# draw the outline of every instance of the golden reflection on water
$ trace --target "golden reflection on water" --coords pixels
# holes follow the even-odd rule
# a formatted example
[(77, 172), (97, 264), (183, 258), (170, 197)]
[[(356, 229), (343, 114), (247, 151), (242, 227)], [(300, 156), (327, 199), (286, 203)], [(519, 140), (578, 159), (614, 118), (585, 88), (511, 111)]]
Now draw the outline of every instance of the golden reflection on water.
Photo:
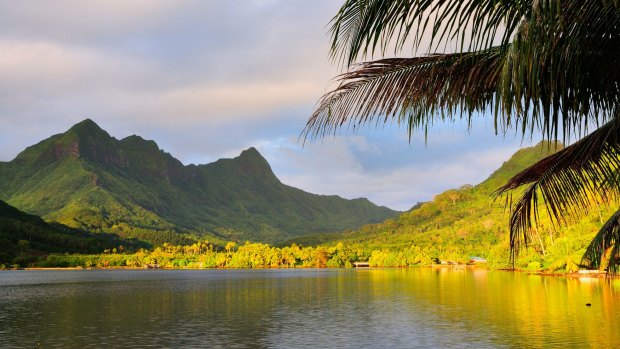
[(405, 304), (414, 305), (427, 304), (443, 323), (457, 325), (466, 320), (472, 320), (480, 327), (489, 327), (514, 338), (516, 343), (521, 343), (529, 347), (549, 347), (565, 342), (567, 337), (572, 337), (571, 343), (581, 347), (596, 347), (595, 343), (605, 343), (620, 346), (620, 327), (617, 320), (620, 315), (620, 279), (610, 279), (591, 277), (566, 277), (530, 275), (524, 273), (489, 271), (481, 269), (461, 270), (447, 268), (421, 269), (367, 270), (373, 285), (373, 292), (377, 295), (386, 293), (390, 296), (397, 292), (395, 287), (406, 287), (407, 294), (418, 299)]
[[(620, 279), (554, 277), (476, 269), (458, 270), (446, 268), (410, 268), (406, 269), (213, 271), (113, 272), (99, 271), (63, 274), (14, 274), (27, 279), (36, 278), (37, 284), (4, 283), (0, 274), (0, 348), (27, 347), (39, 341), (45, 347), (205, 347), (274, 348), (357, 347), (367, 348), (458, 347), (472, 348), (523, 347), (620, 347), (620, 322), (614, 321), (620, 313)], [(80, 275), (78, 282), (71, 278)]]

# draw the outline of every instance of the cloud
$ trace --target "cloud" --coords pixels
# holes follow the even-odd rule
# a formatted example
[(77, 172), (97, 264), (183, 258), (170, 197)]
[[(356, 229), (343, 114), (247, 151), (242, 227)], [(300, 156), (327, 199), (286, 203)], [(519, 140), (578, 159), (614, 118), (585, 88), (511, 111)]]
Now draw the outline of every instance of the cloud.
[(21, 150), (88, 117), (119, 139), (134, 133), (154, 140), (165, 150), (186, 163), (205, 163), (219, 158), (236, 156), (242, 150), (254, 145), (263, 153), (283, 182), (316, 193), (341, 195), (348, 198), (367, 197), (379, 204), (405, 209), (446, 189), (482, 180), (519, 146), (513, 141), (502, 142), (484, 122), (475, 126), (476, 130), (489, 129), (486, 133), (467, 134), (459, 124), (440, 124), (433, 128), (427, 145), (419, 134), (409, 143), (406, 131), (393, 127), (363, 129), (357, 134), (341, 134), (301, 146), (297, 139), (317, 99), (326, 92), (338, 70), (328, 59), (329, 42), (327, 25), (342, 3), (331, 0), (296, 1), (284, 0), (239, 1), (217, 0), (139, 0), (93, 1), (68, 0), (49, 2), (12, 1), (0, 4), (0, 160), (10, 160)]
[(128, 33), (147, 28), (156, 28), (170, 13), (175, 11), (177, 4), (169, 1), (149, 0), (125, 0), (97, 1), (66, 0), (53, 2), (37, 2), (25, 1), (0, 3), (0, 31), (4, 37), (9, 37), (17, 39), (41, 39), (65, 43), (71, 45), (99, 45), (105, 41), (126, 37)]
[[(295, 134), (301, 128), (317, 97), (324, 93), (328, 81), (335, 73), (326, 58), (328, 46), (325, 39), (325, 25), (337, 5), (330, 1), (318, 1), (312, 4), (285, 1), (237, 2), (223, 1), (148, 1), (66, 1), (36, 4), (30, 2), (0, 3), (0, 107), (0, 124), (7, 134), (1, 137), (6, 147), (0, 148), (0, 159), (9, 160), (25, 147), (53, 133), (61, 132), (85, 117), (93, 118), (115, 134), (132, 133), (162, 135), (174, 145), (173, 136), (179, 143), (191, 143), (179, 135), (186, 130), (200, 129), (199, 138), (221, 138), (225, 130), (237, 130), (232, 134), (247, 134), (257, 129), (256, 123), (279, 120), (290, 131), (290, 119), (296, 120)], [(294, 108), (298, 114), (285, 114)], [(273, 131), (258, 127), (270, 135)], [(273, 122), (272, 127), (283, 129)]]
[(50, 94), (55, 97), (64, 94), (73, 94), (81, 89), (93, 90), (98, 89), (130, 88), (139, 86), (149, 87), (148, 77), (155, 75), (155, 68), (144, 62), (137, 61), (129, 57), (112, 54), (107, 52), (90, 48), (63, 46), (53, 42), (41, 41), (30, 41), (0, 40), (0, 73), (4, 77), (1, 86), (5, 92), (20, 93), (24, 95), (31, 95)]
[[(266, 142), (259, 149), (271, 163), (276, 173), (284, 183), (309, 191), (321, 194), (337, 194), (347, 198), (367, 197), (373, 202), (401, 210), (407, 210), (417, 202), (432, 200), (435, 195), (452, 188), (457, 188), (465, 184), (477, 184), (484, 180), (515, 152), (520, 146), (518, 139), (504, 139), (483, 131), (473, 131), (471, 137), (462, 141), (459, 136), (455, 142), (441, 130), (431, 130), (429, 137), (434, 143), (425, 148), (423, 140), (414, 142), (408, 147), (406, 139), (394, 136), (400, 134), (398, 130), (387, 130), (382, 134), (337, 136), (314, 144), (307, 148), (303, 148), (292, 140), (271, 144)], [(462, 127), (459, 134), (463, 135), (467, 138), (466, 130)]]
[(239, 2), (219, 1), (179, 1), (172, 5), (169, 1), (85, 2), (68, 1), (34, 5), (24, 2), (0, 8), (0, 72), (3, 76), (0, 86), (4, 112), (0, 111), (0, 118), (29, 119), (63, 119), (88, 116), (123, 121), (149, 122), (165, 127), (199, 122), (207, 118), (210, 124), (223, 120), (254, 118), (276, 113), (295, 104), (311, 105), (325, 90), (328, 81), (335, 73), (326, 58), (328, 47), (324, 35), (324, 26), (332, 12), (323, 8), (335, 8), (333, 3), (326, 1), (311, 5), (286, 1)]

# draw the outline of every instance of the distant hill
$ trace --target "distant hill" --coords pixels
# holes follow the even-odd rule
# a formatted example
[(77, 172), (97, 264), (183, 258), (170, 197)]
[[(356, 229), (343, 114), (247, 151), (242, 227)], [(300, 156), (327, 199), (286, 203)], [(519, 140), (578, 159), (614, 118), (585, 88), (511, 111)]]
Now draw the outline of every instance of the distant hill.
[[(429, 202), (422, 203), (394, 219), (390, 219), (378, 224), (371, 224), (355, 230), (334, 234), (314, 234), (289, 240), (286, 244), (295, 243), (303, 245), (334, 245), (340, 242), (352, 249), (358, 249), (368, 254), (372, 251), (402, 251), (389, 256), (390, 261), (382, 260), (379, 265), (396, 265), (411, 264), (406, 258), (432, 258), (465, 262), (469, 256), (482, 256), (492, 261), (496, 267), (508, 266), (509, 251), (508, 239), (509, 235), (508, 222), (509, 211), (506, 207), (505, 198), (494, 198), (493, 193), (511, 177), (535, 162), (562, 148), (545, 142), (518, 151), (486, 180), (475, 186), (467, 185), (438, 194)], [(575, 268), (592, 237), (601, 226), (604, 218), (610, 214), (605, 207), (582, 218), (566, 217), (569, 225), (560, 229), (550, 223), (541, 207), (541, 221), (535, 233), (538, 238), (532, 242), (530, 251), (522, 254), (521, 267), (526, 268), (531, 263), (535, 269), (541, 266), (556, 268)], [(375, 255), (375, 260), (386, 257), (389, 253)]]
[(390, 244), (410, 244), (412, 237), (407, 234), (392, 234), (388, 237), (379, 235), (386, 231), (404, 230), (422, 233), (429, 230), (435, 230), (445, 228), (453, 228), (455, 224), (470, 229), (484, 221), (496, 228), (502, 229), (506, 228), (507, 220), (505, 213), (505, 202), (501, 200), (494, 200), (493, 193), (510, 178), (528, 166), (562, 148), (562, 144), (554, 145), (545, 142), (532, 147), (524, 148), (519, 150), (497, 170), (481, 183), (474, 186), (466, 184), (457, 189), (452, 189), (436, 195), (432, 201), (417, 204), (410, 210), (393, 219), (389, 219), (382, 223), (367, 225), (358, 230), (341, 233), (319, 234), (313, 234), (292, 239), (284, 243), (299, 243), (305, 245), (314, 245), (342, 239), (350, 239), (360, 241), (373, 240), (377, 239), (384, 240)]
[(273, 173), (268, 163), (255, 148), (249, 148), (233, 159), (222, 159), (210, 164), (185, 166), (171, 155), (159, 149), (156, 143), (134, 135), (120, 140), (112, 137), (91, 120), (87, 119), (71, 127), (67, 132), (53, 136), (26, 149), (10, 162), (0, 162), (0, 199), (24, 211), (41, 216), (47, 221), (56, 221), (69, 226), (95, 231), (116, 233), (149, 241), (161, 240), (161, 235), (173, 232), (187, 232), (223, 240), (249, 240), (267, 242), (275, 242), (314, 232), (327, 232), (358, 228), (364, 224), (382, 221), (399, 213), (384, 207), (379, 207), (365, 199), (346, 200), (337, 196), (323, 196), (308, 193), (281, 183)]
[(92, 234), (59, 224), (48, 224), (39, 217), (22, 212), (0, 200), (0, 264), (16, 264), (27, 265), (29, 261), (43, 254), (54, 253), (100, 253), (107, 249), (112, 249), (122, 247), (128, 251), (149, 246), (134, 240), (123, 239), (113, 234)]

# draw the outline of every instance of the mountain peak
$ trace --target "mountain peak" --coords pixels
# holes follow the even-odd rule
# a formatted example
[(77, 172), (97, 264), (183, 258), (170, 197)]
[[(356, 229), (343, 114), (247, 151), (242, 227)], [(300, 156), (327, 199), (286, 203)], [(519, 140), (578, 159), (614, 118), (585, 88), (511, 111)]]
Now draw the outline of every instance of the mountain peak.
[(74, 125), (67, 131), (54, 140), (51, 144), (56, 159), (66, 158), (67, 156), (79, 158), (86, 158), (101, 161), (108, 163), (119, 161), (115, 143), (118, 141), (110, 135), (92, 120), (88, 118)]
[(242, 151), (239, 156), (234, 159), (244, 163), (251, 163), (255, 164), (270, 167), (267, 161), (257, 149), (253, 147), (251, 147)]
[(257, 149), (253, 147), (251, 147), (247, 149), (242, 151), (239, 156), (241, 158), (257, 158), (264, 159), (263, 157)]
[(121, 143), (129, 147), (133, 148), (133, 150), (140, 150), (154, 152), (159, 152), (160, 150), (158, 144), (153, 140), (148, 140), (138, 135), (133, 134), (121, 140)]
[(77, 138), (83, 142), (88, 140), (87, 144), (88, 143), (94, 144), (95, 143), (110, 142), (112, 139), (112, 137), (96, 123), (92, 120), (88, 118), (72, 126), (65, 134), (70, 137), (73, 136), (73, 137), (77, 136)]
[(101, 144), (108, 144), (115, 141), (106, 131), (102, 129), (92, 120), (88, 118), (74, 125), (65, 132), (53, 136), (25, 149), (16, 158), (16, 160), (33, 164), (44, 165), (67, 157), (80, 158), (87, 156), (93, 155), (97, 152), (95, 148), (100, 147)]
[(91, 119), (88, 118), (74, 125), (70, 128), (70, 130), (75, 131), (79, 133), (99, 133), (103, 132), (107, 134), (102, 128)]
[(235, 168), (238, 174), (253, 175), (261, 175), (276, 178), (268, 162), (259, 152), (256, 148), (251, 147), (241, 152), (239, 156), (232, 159), (221, 159), (220, 161), (228, 162)]

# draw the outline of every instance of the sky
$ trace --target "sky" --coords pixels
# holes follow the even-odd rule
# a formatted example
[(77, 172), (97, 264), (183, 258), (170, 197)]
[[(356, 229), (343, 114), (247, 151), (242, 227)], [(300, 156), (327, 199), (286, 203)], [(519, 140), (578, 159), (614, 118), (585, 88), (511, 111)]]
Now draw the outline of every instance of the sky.
[(197, 0), (18, 1), (0, 0), (0, 161), (10, 161), (23, 149), (54, 134), (63, 132), (79, 121), (89, 117), (118, 140), (133, 134), (156, 141), (160, 148), (187, 164), (205, 164), (224, 157), (235, 157), (243, 150), (253, 146), (269, 161), (275, 173), (283, 183), (314, 193), (352, 198), (365, 197), (377, 204), (403, 211), (448, 189), (482, 182), (520, 147), (532, 145), (518, 136), (495, 135), (491, 119), (480, 118), (469, 131), (464, 123), (439, 124), (431, 129), (426, 142), (423, 135), (408, 138), (406, 130), (394, 125), (367, 128), (355, 133), (344, 129), (339, 134), (304, 144), (298, 138), (319, 97), (334, 87), (333, 78), (343, 70), (328, 58), (329, 42), (328, 24), (342, 3), (332, 0)]

